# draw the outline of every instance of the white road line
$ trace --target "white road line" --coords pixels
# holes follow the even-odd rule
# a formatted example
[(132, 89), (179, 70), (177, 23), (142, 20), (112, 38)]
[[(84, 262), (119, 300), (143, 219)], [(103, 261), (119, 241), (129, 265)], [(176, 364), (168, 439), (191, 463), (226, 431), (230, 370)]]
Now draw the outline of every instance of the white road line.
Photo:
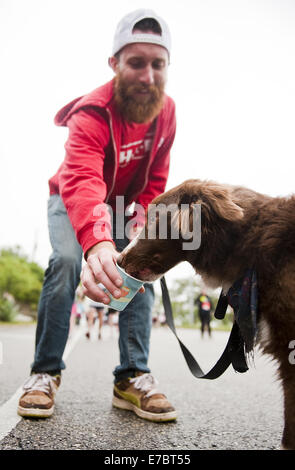
[[(17, 414), (17, 408), (19, 399), (22, 393), (22, 384), (16, 391), (11, 398), (6, 401), (0, 408), (0, 441), (6, 437), (12, 429), (17, 425), (22, 418)], [(68, 341), (64, 352), (63, 359), (66, 360), (69, 356), (85, 331), (85, 327), (80, 327), (76, 334)]]
[(22, 392), (22, 386), (20, 386), (11, 398), (2, 405), (0, 409), (0, 441), (17, 425), (21, 418), (16, 412), (19, 398)]
[(69, 339), (66, 345), (65, 350), (63, 355), (63, 359), (64, 361), (67, 360), (67, 359), (74, 348), (79, 341), (83, 334), (84, 336), (86, 329), (86, 327), (81, 325), (77, 332), (73, 337)]

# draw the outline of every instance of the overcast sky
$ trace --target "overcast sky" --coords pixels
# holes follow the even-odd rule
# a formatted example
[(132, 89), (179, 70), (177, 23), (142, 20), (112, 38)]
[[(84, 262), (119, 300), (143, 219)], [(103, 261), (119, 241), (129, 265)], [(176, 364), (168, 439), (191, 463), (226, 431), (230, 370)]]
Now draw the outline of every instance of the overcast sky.
[(177, 134), (171, 155), (171, 168), (167, 189), (189, 178), (213, 179), (223, 183), (240, 184), (274, 196), (291, 194), (294, 190), (295, 115), (295, 2), (290, 0), (149, 0), (145, 2), (134, 0), (110, 0), (0, 0), (0, 62), (1, 66), (0, 109), (1, 138), (0, 143), (1, 169), (0, 177), (1, 215), (0, 246), (21, 245), (27, 254), (31, 255), (36, 241), (35, 260), (46, 267), (50, 246), (47, 231), (47, 219), (48, 179), (55, 173), (63, 158), (67, 130), (53, 125), (53, 118), (57, 111), (67, 102), (92, 90), (112, 78), (112, 72), (107, 64), (116, 25), (123, 15), (136, 8), (145, 7), (152, 8), (167, 20), (172, 34), (172, 51), (167, 91), (175, 100), (177, 108)]

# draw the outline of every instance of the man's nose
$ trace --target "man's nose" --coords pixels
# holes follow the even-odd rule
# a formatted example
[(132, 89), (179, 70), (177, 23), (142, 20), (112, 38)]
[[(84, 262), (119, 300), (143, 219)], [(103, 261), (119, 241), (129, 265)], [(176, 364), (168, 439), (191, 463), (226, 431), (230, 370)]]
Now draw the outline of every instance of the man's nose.
[(141, 83), (143, 83), (147, 85), (151, 85), (154, 84), (154, 75), (152, 66), (146, 66), (141, 75), (140, 78)]

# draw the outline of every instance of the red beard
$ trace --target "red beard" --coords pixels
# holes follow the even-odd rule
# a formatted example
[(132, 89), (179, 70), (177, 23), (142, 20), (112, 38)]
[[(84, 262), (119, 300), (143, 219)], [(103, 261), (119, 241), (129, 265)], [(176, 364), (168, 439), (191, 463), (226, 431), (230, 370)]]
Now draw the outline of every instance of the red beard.
[[(163, 106), (164, 98), (164, 83), (159, 83), (152, 85), (130, 84), (127, 80), (123, 79), (120, 73), (118, 73), (115, 78), (114, 96), (115, 102), (121, 113), (128, 122), (143, 123), (152, 121), (160, 112)], [(143, 90), (149, 93), (136, 95)]]

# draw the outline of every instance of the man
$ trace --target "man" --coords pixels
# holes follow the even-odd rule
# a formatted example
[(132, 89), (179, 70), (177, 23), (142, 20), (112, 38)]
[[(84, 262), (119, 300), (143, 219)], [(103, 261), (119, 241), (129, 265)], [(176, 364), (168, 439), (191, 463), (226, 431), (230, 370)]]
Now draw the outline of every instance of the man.
[[(65, 368), (62, 358), (68, 334), (69, 317), (81, 270), (82, 253), (86, 261), (81, 274), (82, 283), (85, 295), (98, 302), (109, 303), (110, 297), (98, 286), (99, 282), (116, 298), (120, 298), (122, 281), (115, 266), (116, 260), (122, 250), (143, 226), (145, 210), (153, 198), (164, 191), (169, 170), (169, 152), (175, 136), (175, 107), (173, 101), (164, 93), (170, 54), (170, 35), (166, 23), (151, 10), (137, 10), (124, 17), (119, 24), (115, 34), (113, 52), (108, 62), (116, 75), (113, 80), (83, 97), (73, 101), (62, 109), (55, 118), (55, 124), (69, 127), (65, 159), (55, 176), (49, 180), (50, 194), (48, 209), (49, 229), (53, 252), (50, 258), (39, 303), (35, 355), (30, 377), (24, 385), (24, 392), (19, 402), (18, 412), (21, 416), (46, 417), (53, 415), (54, 397), (61, 380), (61, 370)], [(115, 369), (113, 405), (120, 408), (133, 410), (138, 416), (154, 421), (168, 421), (176, 418), (176, 412), (163, 394), (158, 392), (155, 381), (148, 367), (149, 344), (151, 328), (151, 312), (154, 296), (152, 285), (145, 285), (145, 292), (139, 293), (119, 316), (119, 336), (120, 364)], [(143, 211), (137, 210), (130, 219), (126, 210), (134, 201)], [(124, 204), (117, 206), (118, 197), (124, 195)], [(112, 221), (106, 203), (115, 213)], [(130, 227), (128, 236), (124, 235), (124, 227)]]
[(211, 328), (210, 324), (211, 320), (212, 302), (210, 298), (206, 293), (204, 290), (200, 294), (195, 301), (195, 303), (198, 307), (198, 312), (201, 323), (201, 336), (203, 337), (205, 329), (207, 328), (208, 332), (208, 334), (211, 338)]

